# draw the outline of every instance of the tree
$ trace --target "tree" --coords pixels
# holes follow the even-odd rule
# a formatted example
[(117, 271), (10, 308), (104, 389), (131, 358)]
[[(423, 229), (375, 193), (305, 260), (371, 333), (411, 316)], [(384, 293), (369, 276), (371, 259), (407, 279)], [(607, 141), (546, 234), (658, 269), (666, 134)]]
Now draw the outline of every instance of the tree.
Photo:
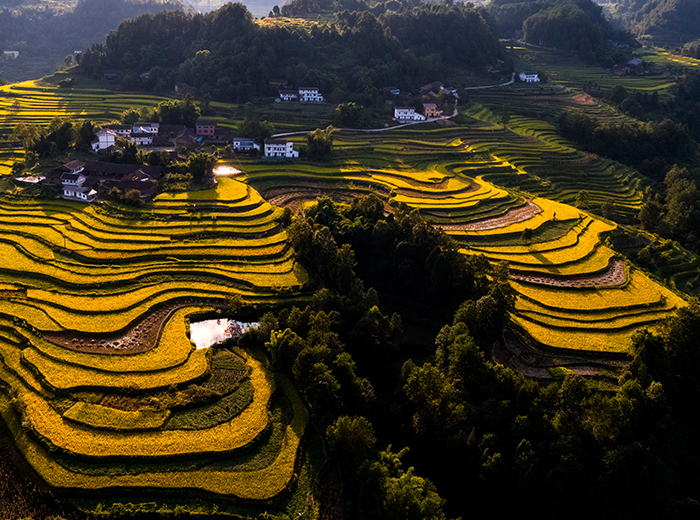
[(333, 135), (337, 129), (332, 126), (328, 126), (325, 130), (317, 129), (307, 135), (308, 157), (312, 159), (319, 159), (330, 155), (333, 143)]
[(120, 117), (120, 121), (124, 124), (132, 124), (138, 122), (140, 118), (139, 112), (133, 108), (129, 108), (122, 112)]
[(603, 216), (608, 219), (614, 219), (617, 213), (617, 209), (616, 204), (614, 199), (608, 197), (601, 205), (601, 212)]
[(239, 136), (264, 140), (270, 137), (274, 134), (274, 127), (269, 121), (260, 121), (253, 117), (246, 116), (246, 117), (237, 127), (237, 132)]
[(141, 192), (136, 189), (132, 189), (125, 194), (124, 199), (124, 203), (134, 206), (138, 206), (144, 203), (141, 198)]
[(353, 102), (343, 103), (338, 105), (334, 111), (333, 118), (334, 123), (339, 126), (356, 127), (359, 125), (362, 111), (362, 107)]
[(187, 166), (188, 171), (192, 174), (193, 178), (196, 182), (202, 182), (205, 178), (213, 175), (213, 170), (218, 161), (213, 155), (205, 153), (193, 153), (188, 157)]
[(584, 190), (580, 190), (577, 195), (574, 205), (580, 209), (588, 209), (590, 202), (590, 195), (588, 191)]
[(326, 435), (331, 455), (344, 466), (357, 469), (365, 460), (376, 456), (376, 439), (372, 425), (365, 417), (359, 416), (354, 417), (340, 416), (326, 429)]
[(212, 96), (208, 92), (202, 96), (200, 103), (200, 109), (201, 115), (205, 116), (215, 114), (211, 106)]

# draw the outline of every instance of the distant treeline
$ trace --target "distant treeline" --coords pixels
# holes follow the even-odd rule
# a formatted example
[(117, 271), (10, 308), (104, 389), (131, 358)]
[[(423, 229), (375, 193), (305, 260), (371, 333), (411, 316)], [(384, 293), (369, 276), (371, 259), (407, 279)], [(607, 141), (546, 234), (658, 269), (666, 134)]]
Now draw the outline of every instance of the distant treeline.
[(696, 0), (613, 0), (606, 3), (611, 17), (615, 23), (631, 31), (638, 36), (649, 35), (667, 42), (696, 39), (700, 36), (700, 3)]
[[(620, 40), (632, 43), (631, 35), (621, 31), (615, 31), (602, 15), (602, 8), (589, 0), (492, 0), (486, 5), (491, 18), (490, 24), (497, 26), (499, 36), (510, 38), (522, 32), (525, 41), (532, 44), (575, 51), (585, 59), (601, 61), (610, 66), (623, 59), (608, 40)], [(331, 11), (337, 13), (344, 11), (368, 11), (378, 16), (387, 12), (403, 12), (425, 4), (420, 0), (390, 0), (383, 2), (371, 0), (293, 0), (272, 13), (291, 17)]]
[(512, 37), (522, 31), (523, 40), (531, 44), (575, 51), (584, 59), (595, 60), (609, 66), (622, 59), (620, 53), (610, 44), (609, 40), (632, 41), (629, 34), (619, 31), (615, 31), (602, 15), (602, 8), (589, 0), (491, 0), (487, 7), (493, 16), (499, 28), (499, 34), (505, 37)]
[[(96, 45), (83, 54), (81, 66), (86, 73), (99, 75), (107, 69), (120, 70), (120, 81), (124, 87), (146, 86), (155, 90), (170, 90), (176, 82), (183, 82), (223, 101), (243, 102), (256, 93), (272, 94), (277, 88), (268, 84), (270, 78), (285, 78), (295, 86), (307, 85), (316, 86), (328, 97), (335, 92), (335, 99), (342, 99), (347, 92), (375, 97), (381, 88), (390, 86), (405, 87), (435, 81), (451, 66), (484, 67), (506, 59), (487, 14), (482, 9), (464, 5), (427, 4), (402, 13), (376, 16), (369, 12), (341, 12), (334, 23), (282, 24), (256, 22), (244, 6), (237, 2), (206, 14), (196, 14), (174, 11), (142, 16), (124, 22), (108, 37), (106, 45)], [(144, 84), (139, 77), (144, 72), (150, 72), (150, 79)]]
[(15, 2), (10, 6), (4, 2), (0, 9), (0, 48), (20, 51), (21, 55), (45, 57), (50, 56), (62, 57), (77, 50), (82, 50), (96, 42), (104, 41), (109, 31), (116, 28), (123, 19), (137, 16), (144, 13), (153, 13), (164, 10), (184, 9), (184, 4), (179, 0), (80, 0), (73, 9), (52, 7), (55, 4), (45, 4), (40, 7), (24, 7)]

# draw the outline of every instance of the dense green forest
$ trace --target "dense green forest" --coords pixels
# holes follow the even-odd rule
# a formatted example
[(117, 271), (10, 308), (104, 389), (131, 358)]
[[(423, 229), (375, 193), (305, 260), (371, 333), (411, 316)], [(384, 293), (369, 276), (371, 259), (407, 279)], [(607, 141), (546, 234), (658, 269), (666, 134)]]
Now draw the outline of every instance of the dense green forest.
[(528, 43), (545, 47), (573, 50), (583, 58), (589, 60), (597, 60), (610, 67), (620, 59), (620, 54), (610, 45), (609, 40), (629, 41), (629, 35), (619, 31), (615, 31), (602, 15), (602, 8), (589, 0), (491, 0), (488, 7), (496, 22), (501, 36), (508, 37), (518, 36), (522, 32), (523, 39)]
[[(503, 269), (479, 257), (463, 257), (449, 237), (425, 224), (417, 213), (397, 206), (394, 214), (385, 218), (380, 200), (371, 196), (343, 206), (325, 198), (294, 220), (289, 230), (299, 261), (309, 268), (319, 289), (311, 305), (265, 316), (262, 339), (272, 333), (267, 347), (280, 370), (291, 374), (310, 407), (316, 428), (325, 432), (330, 458), (323, 475), (323, 518), (440, 519), (456, 516), (542, 518), (691, 518), (700, 508), (695, 499), (698, 461), (695, 443), (700, 427), (693, 411), (697, 398), (697, 367), (700, 362), (692, 338), (700, 329), (700, 309), (695, 303), (668, 322), (662, 334), (640, 332), (632, 348), (633, 361), (620, 379), (621, 387), (613, 393), (596, 392), (584, 378), (570, 374), (561, 384), (541, 385), (489, 360), (489, 346), (498, 335), (513, 297)], [(402, 316), (382, 313), (384, 299), (404, 302), (403, 309), (420, 304), (423, 322), (445, 323), (431, 344), (403, 334)], [(416, 294), (424, 295), (424, 303), (405, 304)]]
[(694, 0), (610, 0), (605, 2), (598, 0), (598, 2), (605, 5), (609, 15), (614, 22), (629, 30), (638, 36), (648, 36), (663, 43), (674, 43), (696, 39), (700, 36), (700, 4)]
[[(67, 55), (85, 49), (94, 43), (103, 42), (110, 30), (115, 29), (123, 19), (132, 18), (144, 13), (153, 13), (164, 10), (184, 9), (185, 5), (179, 0), (81, 0), (75, 3), (43, 2), (28, 2), (17, 0), (3, 3), (0, 7), (0, 49), (20, 51), (20, 61), (28, 59), (43, 59), (47, 64), (38, 73), (49, 74), (62, 64)], [(37, 79), (28, 76), (23, 79)]]
[(118, 69), (122, 73), (120, 81), (123, 88), (142, 85), (138, 75), (150, 70), (149, 89), (170, 91), (175, 82), (182, 81), (219, 100), (241, 102), (247, 101), (253, 94), (275, 94), (276, 90), (268, 86), (269, 78), (285, 78), (297, 86), (306, 84), (317, 86), (332, 100), (344, 100), (350, 92), (363, 101), (383, 102), (382, 88), (390, 86), (409, 87), (433, 81), (451, 67), (482, 67), (505, 59), (505, 55), (483, 10), (465, 5), (430, 4), (401, 13), (376, 16), (369, 12), (341, 12), (334, 23), (283, 24), (255, 22), (246, 8), (237, 2), (205, 15), (173, 11), (141, 16), (124, 22), (109, 36), (105, 45), (94, 46), (82, 56), (81, 67), (87, 74), (99, 75), (106, 69)]

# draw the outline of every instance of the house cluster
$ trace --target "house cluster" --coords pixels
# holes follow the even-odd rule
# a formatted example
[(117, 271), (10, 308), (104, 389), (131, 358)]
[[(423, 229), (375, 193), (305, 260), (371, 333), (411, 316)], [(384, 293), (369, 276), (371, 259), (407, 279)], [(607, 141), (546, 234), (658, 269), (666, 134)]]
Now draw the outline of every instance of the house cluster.
[(325, 101), (324, 96), (319, 91), (319, 87), (301, 87), (295, 90), (279, 90), (279, 97), (274, 101), (279, 102), (288, 102), (317, 103)]
[(141, 147), (193, 146), (199, 143), (210, 142), (228, 142), (230, 138), (230, 129), (219, 127), (215, 121), (199, 118), (193, 130), (182, 125), (170, 125), (147, 122), (137, 122), (132, 125), (114, 124), (107, 125), (97, 132), (97, 140), (92, 143), (92, 150), (96, 153), (102, 151), (114, 151), (116, 147), (116, 139), (125, 138)]
[(524, 71), (520, 73), (518, 77), (519, 77), (520, 81), (527, 83), (536, 83), (541, 81), (539, 77), (539, 74), (535, 72), (526, 72)]
[[(294, 150), (292, 142), (282, 139), (265, 139), (263, 143), (263, 151), (264, 157), (277, 158), (299, 158), (299, 152)], [(240, 152), (256, 152), (261, 150), (261, 145), (251, 138), (235, 137), (233, 139), (232, 150)]]
[[(442, 90), (451, 94), (456, 101), (460, 98), (456, 88), (448, 86), (447, 87), (441, 82), (437, 81), (425, 85), (414, 91), (403, 91), (394, 87), (385, 87), (386, 96), (401, 96), (402, 102), (407, 104), (404, 106), (396, 106), (394, 109), (394, 120), (401, 122), (425, 121), (442, 116), (442, 112), (438, 107), (438, 95)], [(415, 104), (410, 107), (409, 104)], [(418, 106), (418, 110), (414, 107)]]
[(613, 65), (612, 73), (619, 76), (626, 75), (642, 75), (646, 72), (644, 64), (642, 60), (637, 58)]
[(394, 108), (394, 120), (401, 122), (422, 121), (426, 121), (441, 116), (442, 112), (440, 111), (435, 103), (422, 103), (422, 113), (416, 112), (415, 107), (400, 107), (398, 106)]
[(158, 192), (158, 181), (162, 176), (162, 167), (133, 164), (121, 164), (101, 162), (84, 162), (76, 160), (59, 166), (47, 173), (39, 184), (59, 189), (61, 197), (68, 200), (91, 202), (99, 198), (106, 198), (110, 191), (115, 187), (126, 193), (134, 189), (139, 191), (141, 198), (145, 200), (153, 198)]

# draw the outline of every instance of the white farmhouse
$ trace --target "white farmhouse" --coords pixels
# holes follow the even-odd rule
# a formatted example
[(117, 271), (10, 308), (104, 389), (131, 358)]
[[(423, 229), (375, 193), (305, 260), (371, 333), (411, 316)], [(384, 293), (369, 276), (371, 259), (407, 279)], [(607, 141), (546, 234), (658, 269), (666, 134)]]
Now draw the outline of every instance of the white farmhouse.
[(120, 137), (117, 133), (112, 130), (108, 129), (102, 129), (97, 132), (97, 141), (92, 142), (92, 150), (96, 153), (101, 150), (104, 150), (110, 147), (115, 145), (116, 139)]
[(265, 157), (275, 157), (298, 158), (298, 151), (293, 150), (293, 143), (285, 140), (273, 139), (265, 139), (264, 144), (264, 153)]
[(6, 59), (13, 60), (18, 58), (19, 56), (19, 51), (3, 51), (3, 57)]
[(530, 83), (533, 82), (540, 82), (540, 77), (539, 79), (538, 73), (530, 72), (521, 72), (519, 76), (520, 80), (524, 82)]
[(293, 101), (297, 101), (299, 98), (299, 91), (297, 90), (279, 90), (279, 99), (282, 101), (288, 102)]
[(158, 123), (142, 122), (138, 122), (133, 124), (131, 131), (132, 134), (137, 133), (148, 133), (154, 135), (152, 136), (157, 136), (159, 132), (160, 124)]
[(131, 142), (135, 142), (139, 146), (151, 146), (153, 142), (153, 134), (149, 133), (132, 133), (130, 138)]
[(81, 161), (75, 160), (70, 162), (63, 165), (63, 167), (68, 171), (65, 173), (76, 174), (80, 174), (84, 170), (85, 164)]
[(324, 98), (322, 94), (319, 93), (319, 87), (301, 87), (298, 89), (299, 97), (300, 102), (323, 102)]
[(93, 189), (83, 186), (83, 185), (87, 179), (84, 175), (73, 173), (64, 173), (61, 177), (61, 181), (63, 190), (62, 194), (62, 198), (69, 200), (77, 200), (87, 202), (92, 202), (98, 193)]
[(121, 137), (129, 139), (131, 136), (132, 129), (132, 125), (113, 124), (103, 126), (104, 130), (105, 129), (113, 130), (115, 132)]
[(416, 112), (414, 107), (394, 107), (394, 119), (398, 121), (425, 121), (426, 117), (421, 114)]
[(256, 143), (254, 139), (250, 138), (238, 137), (234, 137), (233, 142), (232, 149), (235, 151), (245, 151), (260, 150), (260, 144)]

